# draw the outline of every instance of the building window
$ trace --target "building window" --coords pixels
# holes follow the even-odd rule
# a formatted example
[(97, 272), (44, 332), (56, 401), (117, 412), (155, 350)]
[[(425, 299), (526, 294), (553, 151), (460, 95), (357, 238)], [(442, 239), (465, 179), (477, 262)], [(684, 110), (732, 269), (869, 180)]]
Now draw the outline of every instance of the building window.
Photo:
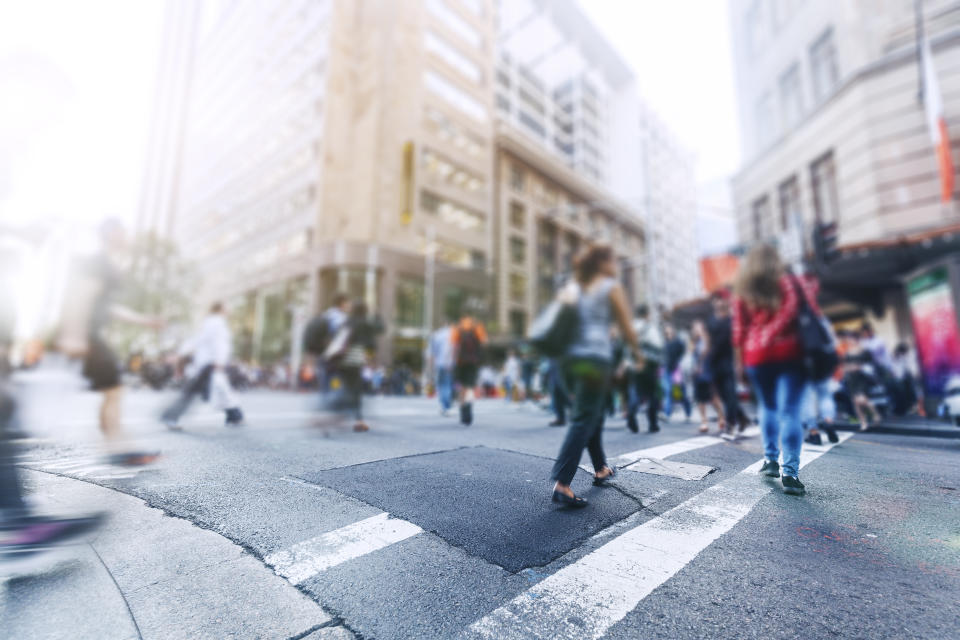
[(779, 185), (778, 191), (780, 212), (781, 229), (785, 231), (800, 222), (800, 203), (799, 184), (796, 176), (793, 176)]
[(766, 195), (753, 202), (751, 210), (753, 233), (754, 240), (758, 241), (762, 239), (764, 235), (764, 227), (765, 221), (769, 216), (769, 207), (770, 209), (769, 199)]
[(508, 98), (501, 94), (497, 93), (496, 98), (496, 105), (498, 109), (508, 114), (509, 114), (511, 106)]
[(424, 149), (421, 158), (422, 166), (428, 175), (471, 193), (477, 193), (484, 185), (483, 178), (457, 166), (447, 160), (442, 156), (429, 149)]
[(798, 64), (794, 63), (789, 69), (780, 76), (779, 83), (780, 99), (782, 118), (785, 127), (791, 127), (799, 122), (803, 112), (802, 86), (800, 79), (800, 73)]
[(435, 195), (424, 190), (421, 195), (421, 208), (426, 212), (436, 216), (445, 224), (466, 231), (479, 231), (485, 227), (485, 218), (483, 214)]
[(525, 175), (522, 169), (514, 165), (511, 166), (510, 181), (511, 186), (515, 191), (523, 193), (525, 184)]
[(524, 206), (520, 203), (513, 200), (510, 204), (510, 224), (513, 228), (521, 230), (525, 229), (525, 211)]
[(515, 237), (510, 237), (510, 250), (511, 262), (515, 265), (524, 265), (526, 260), (526, 243), (524, 239)]
[(468, 156), (479, 157), (486, 142), (481, 138), (465, 130), (453, 123), (447, 115), (432, 107), (426, 107), (425, 112), (426, 125), (429, 130), (437, 135), (440, 139), (450, 143), (458, 149), (463, 149)]
[(754, 0), (748, 9), (745, 18), (745, 29), (748, 48), (748, 52), (752, 55), (759, 53), (765, 43), (766, 33), (766, 24), (764, 16), (764, 2), (761, 0)]
[(810, 63), (813, 86), (814, 99), (818, 103), (830, 96), (838, 84), (839, 74), (836, 52), (832, 28), (830, 28), (813, 43), (810, 48)]
[(772, 141), (775, 135), (775, 118), (772, 95), (768, 92), (761, 96), (756, 105), (755, 120), (757, 132), (757, 143), (758, 149)]
[(475, 48), (480, 49), (483, 45), (483, 39), (481, 33), (455, 11), (448, 7), (444, 0), (428, 0), (427, 7), (431, 14), (432, 14), (452, 32), (469, 45)]
[(472, 118), (482, 122), (486, 121), (487, 113), (483, 104), (465, 91), (456, 86), (441, 75), (428, 69), (424, 74), (425, 86), (431, 91)]
[(526, 334), (526, 312), (519, 310), (511, 310), (509, 314), (509, 320), (511, 335), (515, 338), (523, 338)]
[(539, 137), (542, 138), (546, 136), (546, 130), (539, 120), (531, 116), (525, 111), (521, 109), (519, 113), (519, 121), (528, 129)]
[(836, 222), (839, 218), (838, 199), (835, 165), (832, 150), (813, 162), (810, 167), (811, 185), (813, 196), (814, 210), (816, 221), (822, 223)]
[(527, 291), (527, 278), (523, 274), (511, 273), (509, 276), (509, 286), (510, 300), (515, 303), (524, 304)]
[(400, 275), (397, 280), (395, 304), (395, 317), (396, 325), (402, 327), (423, 327), (424, 297), (425, 291), (423, 279)]
[(445, 39), (431, 30), (427, 30), (424, 35), (425, 49), (434, 54), (476, 84), (480, 85), (483, 81), (483, 74), (479, 65), (474, 62)]

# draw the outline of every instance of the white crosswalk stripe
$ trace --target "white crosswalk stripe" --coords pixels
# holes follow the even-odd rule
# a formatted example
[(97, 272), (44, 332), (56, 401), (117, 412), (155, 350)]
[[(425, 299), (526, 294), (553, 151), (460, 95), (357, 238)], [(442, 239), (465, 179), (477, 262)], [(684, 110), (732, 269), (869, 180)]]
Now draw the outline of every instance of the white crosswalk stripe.
[(101, 455), (82, 455), (64, 458), (60, 456), (45, 459), (41, 458), (22, 459), (17, 462), (22, 466), (52, 473), (90, 480), (107, 480), (130, 479), (151, 467), (127, 467), (106, 463)]
[(294, 585), (298, 585), (322, 571), (409, 538), (422, 532), (421, 528), (402, 519), (390, 518), (388, 513), (382, 513), (294, 545), (288, 549), (264, 557), (265, 562), (273, 567), (276, 573), (286, 578)]
[[(713, 486), (660, 516), (624, 533), (572, 564), (565, 567), (470, 626), (470, 632), (483, 638), (598, 638), (633, 609), (650, 593), (673, 576), (709, 545), (745, 517), (761, 499), (772, 491), (772, 487), (756, 478), (762, 459), (731, 478)], [(822, 455), (833, 446), (807, 447), (801, 455), (801, 467)], [(841, 443), (854, 434), (841, 434)]]

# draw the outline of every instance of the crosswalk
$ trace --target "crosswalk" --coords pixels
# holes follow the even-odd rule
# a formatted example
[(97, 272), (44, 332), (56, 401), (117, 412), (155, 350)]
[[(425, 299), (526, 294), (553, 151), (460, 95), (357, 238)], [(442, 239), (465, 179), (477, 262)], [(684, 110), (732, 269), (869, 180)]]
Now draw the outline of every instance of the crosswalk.
[[(673, 577), (716, 540), (736, 526), (766, 496), (773, 491), (773, 483), (762, 482), (756, 477), (763, 460), (758, 460), (732, 476), (709, 487), (666, 512), (645, 521), (635, 515), (592, 538), (587, 553), (551, 572), (539, 567), (530, 587), (492, 610), (481, 614), (461, 632), (462, 637), (491, 639), (528, 638), (600, 638), (661, 585)], [(297, 586), (341, 564), (365, 562), (363, 557), (424, 533), (420, 526), (383, 512), (266, 555), (263, 560), (278, 574)], [(624, 454), (615, 459), (617, 466), (629, 466), (644, 460), (665, 458), (722, 442), (711, 436), (699, 436), (689, 439)], [(837, 444), (804, 447), (801, 457), (801, 468), (822, 456)], [(846, 432), (840, 436), (840, 445), (854, 434)]]
[(83, 453), (64, 456), (47, 454), (30, 454), (19, 455), (16, 459), (18, 465), (27, 468), (90, 481), (109, 481), (134, 479), (141, 474), (149, 472), (156, 467), (150, 466), (131, 467), (107, 463), (102, 454), (95, 454)]

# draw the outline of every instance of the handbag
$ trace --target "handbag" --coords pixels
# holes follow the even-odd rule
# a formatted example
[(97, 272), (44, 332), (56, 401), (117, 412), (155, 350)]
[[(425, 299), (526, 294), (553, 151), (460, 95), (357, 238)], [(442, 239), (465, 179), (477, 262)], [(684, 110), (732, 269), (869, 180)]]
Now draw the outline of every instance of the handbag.
[(579, 296), (579, 290), (575, 295), (560, 296), (546, 307), (539, 315), (530, 326), (528, 332), (528, 340), (531, 346), (545, 356), (552, 358), (564, 356), (570, 346), (577, 338), (580, 325), (578, 302)]
[(809, 303), (805, 291), (796, 277), (791, 277), (793, 284), (799, 299), (796, 323), (799, 339), (802, 347), (804, 364), (811, 379), (815, 382), (819, 382), (831, 377), (839, 364), (839, 358), (836, 348), (836, 341), (832, 328), (826, 318), (821, 314), (816, 313)]

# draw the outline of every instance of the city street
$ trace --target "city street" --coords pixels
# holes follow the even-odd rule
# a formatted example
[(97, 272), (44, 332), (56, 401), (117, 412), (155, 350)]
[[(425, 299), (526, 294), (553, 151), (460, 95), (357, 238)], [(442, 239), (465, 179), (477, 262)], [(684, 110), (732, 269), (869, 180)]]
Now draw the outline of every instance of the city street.
[(658, 434), (630, 433), (619, 416), (607, 421), (606, 452), (620, 470), (611, 488), (591, 487), (589, 470), (580, 471), (572, 487), (591, 502), (584, 511), (559, 511), (551, 504), (549, 472), (565, 430), (546, 426), (551, 416), (540, 408), (489, 400), (478, 402), (474, 427), (464, 428), (425, 398), (378, 398), (368, 402), (370, 433), (334, 432), (328, 436), (308, 425), (311, 396), (259, 391), (242, 395), (248, 425), (230, 430), (209, 407), (197, 407), (183, 422), (183, 432), (168, 432), (153, 419), (170, 395), (137, 390), (126, 397), (127, 423), (143, 444), (163, 450), (161, 462), (138, 472), (100, 464), (94, 394), (27, 399), (23, 421), (36, 437), (22, 443), (19, 461), (34, 502), (43, 510), (110, 511), (108, 525), (38, 573), (3, 582), (3, 636), (11, 638), (679, 638), (941, 638), (960, 626), (960, 439), (842, 431), (839, 445), (804, 446), (801, 475), (809, 494), (797, 499), (757, 476), (763, 448), (756, 427), (735, 443), (697, 434), (696, 424), (673, 420)]

